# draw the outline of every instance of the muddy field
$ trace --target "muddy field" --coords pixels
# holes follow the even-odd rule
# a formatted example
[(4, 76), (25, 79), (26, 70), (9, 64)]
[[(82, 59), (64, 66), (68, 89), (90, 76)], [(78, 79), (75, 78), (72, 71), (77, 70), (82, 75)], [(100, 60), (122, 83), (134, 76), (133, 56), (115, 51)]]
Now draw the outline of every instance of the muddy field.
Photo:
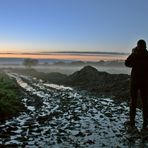
[[(26, 112), (21, 113), (21, 115), (5, 121), (0, 123), (0, 146), (11, 147), (33, 147), (31, 148), (39, 147), (64, 148), (87, 147), (91, 148), (106, 147), (148, 147), (148, 140), (139, 133), (135, 134), (128, 132), (124, 124), (128, 117), (129, 108), (127, 102), (120, 103), (109, 98), (100, 98), (93, 96), (88, 95), (85, 91), (77, 91), (72, 88), (51, 84), (45, 83), (41, 80), (34, 78), (22, 75), (21, 76), (14, 73), (9, 73), (9, 76), (15, 78), (20, 86), (24, 90), (23, 101), (27, 108)], [(141, 111), (137, 109), (137, 126), (140, 132), (142, 122), (141, 115)]]

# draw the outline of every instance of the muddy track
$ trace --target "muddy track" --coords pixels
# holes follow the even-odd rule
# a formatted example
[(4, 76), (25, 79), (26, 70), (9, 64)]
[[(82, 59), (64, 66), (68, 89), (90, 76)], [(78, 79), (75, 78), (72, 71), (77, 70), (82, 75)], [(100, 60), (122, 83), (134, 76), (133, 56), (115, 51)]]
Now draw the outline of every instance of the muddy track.
[[(9, 73), (9, 76), (15, 78), (20, 86), (25, 92), (24, 97), (21, 99), (27, 108), (26, 112), (21, 113), (21, 115), (12, 119), (8, 120), (7, 119), (4, 123), (0, 123), (0, 146), (11, 147), (30, 147), (34, 148), (39, 147), (64, 148), (87, 147), (91, 148), (106, 147), (127, 147), (132, 146), (136, 147), (143, 146), (148, 146), (148, 142), (147, 138), (143, 143), (143, 139), (139, 136), (132, 137), (125, 129), (124, 122), (128, 119), (128, 115), (129, 109), (126, 103), (121, 103), (115, 102), (109, 98), (98, 98), (94, 96), (89, 96), (83, 92), (75, 90), (69, 87), (58, 86), (58, 85), (44, 83), (43, 81), (38, 79), (26, 76)], [(141, 118), (141, 112), (142, 111), (138, 110), (137, 117), (138, 122), (136, 124), (140, 130), (142, 121)]]

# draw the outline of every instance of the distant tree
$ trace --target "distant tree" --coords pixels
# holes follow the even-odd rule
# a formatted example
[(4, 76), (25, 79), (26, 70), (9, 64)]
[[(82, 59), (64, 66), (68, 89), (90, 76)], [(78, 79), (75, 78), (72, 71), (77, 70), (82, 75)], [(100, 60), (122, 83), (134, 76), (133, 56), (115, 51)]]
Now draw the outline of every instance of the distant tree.
[(48, 65), (48, 62), (44, 62), (43, 65)]
[(35, 66), (38, 65), (39, 61), (37, 59), (33, 59), (27, 58), (28, 59), (24, 59), (23, 64), (24, 65), (28, 68), (31, 68), (31, 66)]

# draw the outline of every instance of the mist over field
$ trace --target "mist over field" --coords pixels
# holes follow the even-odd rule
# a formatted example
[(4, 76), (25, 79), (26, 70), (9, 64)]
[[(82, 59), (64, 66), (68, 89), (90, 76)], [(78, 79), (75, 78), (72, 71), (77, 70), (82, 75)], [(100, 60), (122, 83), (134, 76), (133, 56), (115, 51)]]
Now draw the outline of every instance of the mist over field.
[[(119, 65), (110, 65), (109, 63), (105, 65), (101, 64), (103, 65), (97, 64), (99, 65), (95, 64), (91, 63), (91, 64), (84, 63), (84, 64), (71, 65), (67, 64), (61, 65), (52, 64), (46, 65), (42, 65), (32, 66), (32, 68), (33, 68), (40, 72), (50, 73), (51, 72), (57, 72), (69, 75), (70, 74), (71, 74), (76, 71), (81, 69), (82, 68), (86, 65), (90, 65), (95, 67), (99, 71), (103, 71), (113, 74), (130, 74), (130, 70), (131, 71), (129, 68), (125, 67), (124, 63), (123, 63)], [(12, 64), (8, 63), (10, 64), (0, 64), (0, 68), (25, 68), (25, 66), (20, 63), (21, 64)]]
[[(57, 55), (57, 59), (52, 59), (54, 58), (49, 59), (43, 58), (45, 59), (38, 58), (38, 63), (36, 66), (32, 65), (32, 69), (33, 68), (40, 72), (50, 73), (51, 72), (58, 72), (69, 75), (76, 71), (81, 69), (82, 68), (87, 65), (89, 65), (93, 66), (99, 70), (97, 71), (105, 71), (113, 74), (113, 73), (117, 74), (121, 73), (126, 74), (130, 74), (130, 69), (126, 67), (125, 67), (124, 63), (125, 57), (126, 59), (127, 54), (120, 53), (116, 53), (92, 52), (84, 52), (86, 53), (78, 52), (72, 52), (70, 53), (62, 52), (54, 54), (56, 53), (51, 54), (47, 53), (47, 54), (51, 55), (55, 58)], [(0, 58), (0, 68), (25, 68), (23, 62), (25, 58), (14, 58), (10, 57), (12, 58)], [(77, 58), (75, 59), (61, 59), (59, 58), (64, 58), (59, 56), (63, 55), (62, 56), (68, 55), (66, 56), (75, 56), (72, 58)], [(43, 54), (42, 52), (41, 55)], [(38, 56), (39, 57), (40, 53)]]

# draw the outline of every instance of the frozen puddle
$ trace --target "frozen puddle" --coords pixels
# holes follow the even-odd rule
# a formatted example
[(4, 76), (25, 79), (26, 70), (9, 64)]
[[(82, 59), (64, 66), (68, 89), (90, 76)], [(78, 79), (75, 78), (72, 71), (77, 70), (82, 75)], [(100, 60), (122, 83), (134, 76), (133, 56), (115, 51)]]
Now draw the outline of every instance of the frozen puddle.
[[(84, 92), (77, 91), (69, 87), (60, 86), (53, 84), (49, 84), (35, 78), (29, 78), (25, 76), (19, 76), (16, 74), (9, 74), (9, 76), (14, 77), (17, 81), (20, 86), (26, 91), (26, 95), (24, 96), (23, 101), (26, 107), (27, 107), (27, 111), (23, 113), (19, 116), (15, 118), (8, 120), (4, 123), (0, 123), (0, 146), (19, 147), (33, 147), (31, 148), (39, 147), (64, 148), (87, 147), (91, 148), (106, 147), (127, 147), (131, 146), (135, 147), (148, 146), (147, 141), (143, 142), (140, 138), (137, 138), (132, 141), (128, 136), (124, 126), (124, 122), (128, 119), (128, 115), (129, 109), (126, 103), (118, 103), (108, 98), (99, 98), (92, 96), (84, 95)], [(141, 111), (139, 110), (137, 114), (137, 124), (138, 128), (141, 128), (142, 121), (141, 118)]]

